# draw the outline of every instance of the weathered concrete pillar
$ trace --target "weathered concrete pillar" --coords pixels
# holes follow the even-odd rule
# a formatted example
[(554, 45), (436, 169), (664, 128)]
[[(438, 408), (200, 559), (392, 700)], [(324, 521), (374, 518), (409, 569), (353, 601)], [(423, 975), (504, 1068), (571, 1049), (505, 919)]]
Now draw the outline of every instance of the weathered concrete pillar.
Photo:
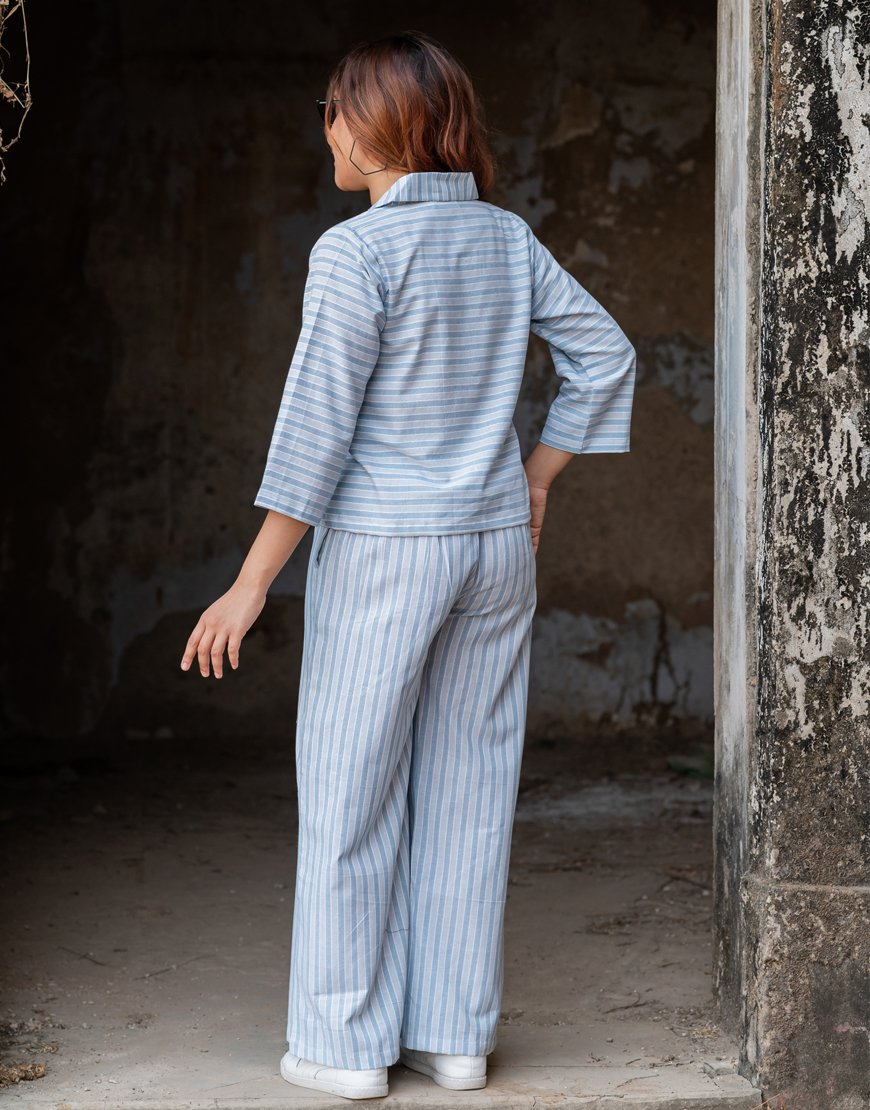
[(717, 739), (715, 981), (724, 1017), (741, 1030), (741, 1072), (793, 1110), (849, 1110), (870, 1105), (870, 505), (870, 3), (827, 0), (720, 0), (717, 121), (716, 536), (715, 704)]

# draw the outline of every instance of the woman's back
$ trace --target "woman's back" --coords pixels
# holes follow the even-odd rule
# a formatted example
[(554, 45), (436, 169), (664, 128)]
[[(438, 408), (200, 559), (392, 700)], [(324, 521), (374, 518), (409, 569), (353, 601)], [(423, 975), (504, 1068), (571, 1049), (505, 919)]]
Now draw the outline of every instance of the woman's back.
[(529, 496), (513, 419), (523, 375), (530, 329), (546, 338), (563, 383), (545, 424), (542, 441), (569, 451), (627, 451), (635, 359), (634, 349), (611, 317), (542, 246), (521, 217), (480, 199), (471, 172), (416, 172), (401, 176), (369, 209), (328, 229), (313, 246), (303, 304), (303, 325), (287, 379), (262, 483), (254, 503), (307, 521), (351, 530), (400, 534), (453, 533), (528, 522)]

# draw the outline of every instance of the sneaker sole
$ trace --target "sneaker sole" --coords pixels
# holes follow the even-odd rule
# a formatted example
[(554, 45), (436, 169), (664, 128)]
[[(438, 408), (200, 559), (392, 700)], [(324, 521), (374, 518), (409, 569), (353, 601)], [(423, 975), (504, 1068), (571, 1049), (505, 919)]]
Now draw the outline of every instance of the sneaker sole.
[(388, 1083), (366, 1088), (356, 1087), (331, 1080), (308, 1077), (296, 1074), (286, 1074), (283, 1058), (280, 1064), (280, 1073), (285, 1080), (294, 1085), (335, 1094), (352, 1099), (362, 1099), (388, 1096), (389, 1088)]
[(487, 1083), (487, 1075), (471, 1077), (456, 1077), (445, 1075), (434, 1066), (425, 1061), (409, 1055), (404, 1051), (400, 1050), (400, 1062), (405, 1066), (429, 1076), (438, 1084), (445, 1088), (454, 1090), (477, 1089), (485, 1087)]

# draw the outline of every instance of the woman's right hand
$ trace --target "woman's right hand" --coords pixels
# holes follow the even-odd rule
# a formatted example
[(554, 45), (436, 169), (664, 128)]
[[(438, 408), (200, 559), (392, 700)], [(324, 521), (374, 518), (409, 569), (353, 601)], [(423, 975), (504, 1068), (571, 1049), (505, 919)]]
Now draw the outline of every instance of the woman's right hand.
[(188, 641), (181, 663), (182, 670), (188, 670), (194, 658), (198, 657), (201, 675), (208, 678), (210, 662), (216, 679), (222, 677), (224, 652), (228, 651), (229, 660), (233, 670), (239, 667), (239, 652), (241, 641), (264, 607), (267, 595), (265, 590), (250, 586), (238, 579), (231, 588), (203, 612)]
[(529, 484), (529, 491), (531, 518), (529, 523), (535, 555), (537, 556), (539, 542), (544, 520), (548, 488)]

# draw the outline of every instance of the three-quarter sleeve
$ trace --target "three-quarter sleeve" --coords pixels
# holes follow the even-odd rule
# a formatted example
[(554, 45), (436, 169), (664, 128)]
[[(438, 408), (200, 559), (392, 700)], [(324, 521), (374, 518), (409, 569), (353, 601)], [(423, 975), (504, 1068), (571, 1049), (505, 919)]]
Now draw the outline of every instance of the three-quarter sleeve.
[(542, 443), (573, 453), (600, 452), (626, 452), (630, 450), (630, 426), (636, 371), (636, 350), (613, 318), (575, 278), (561, 266), (548, 249), (531, 233), (530, 244), (532, 281), (531, 330), (548, 343), (556, 372), (562, 380), (559, 390), (552, 402), (540, 436)]
[(320, 523), (340, 478), (356, 426), (359, 410), (380, 350), (380, 335), (385, 323), (384, 288), (375, 257), (355, 233), (338, 225), (322, 233), (309, 254), (309, 270), (303, 296), (302, 326), (285, 383), (261, 484), (253, 504), (278, 511), (311, 524)]

